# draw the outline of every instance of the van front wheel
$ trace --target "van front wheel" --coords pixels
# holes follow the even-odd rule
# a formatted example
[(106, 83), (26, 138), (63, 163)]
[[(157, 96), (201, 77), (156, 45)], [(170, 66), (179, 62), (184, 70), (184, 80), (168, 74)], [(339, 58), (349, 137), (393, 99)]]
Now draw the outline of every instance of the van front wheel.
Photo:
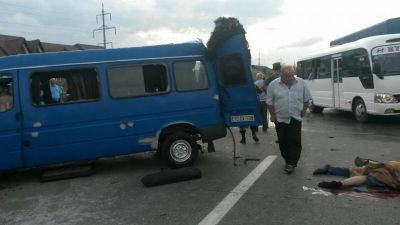
[(177, 132), (172, 134), (167, 137), (162, 145), (162, 149), (163, 157), (167, 162), (167, 163), (173, 167), (183, 167), (190, 166), (196, 159), (198, 155), (198, 146), (194, 138), (190, 134), (183, 132)]

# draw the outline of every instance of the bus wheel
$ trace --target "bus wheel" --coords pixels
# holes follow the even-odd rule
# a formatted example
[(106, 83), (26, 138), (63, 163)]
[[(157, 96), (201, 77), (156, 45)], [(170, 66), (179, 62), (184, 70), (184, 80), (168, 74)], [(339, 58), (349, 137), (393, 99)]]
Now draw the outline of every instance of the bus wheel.
[(366, 108), (364, 103), (362, 99), (357, 99), (354, 104), (353, 108), (353, 112), (355, 117), (357, 121), (362, 122), (366, 122), (368, 120), (368, 116)]
[(198, 147), (195, 140), (190, 134), (183, 132), (177, 132), (172, 134), (167, 137), (162, 145), (162, 149), (163, 157), (167, 162), (167, 163), (173, 167), (182, 167), (189, 166), (196, 160), (198, 153)]

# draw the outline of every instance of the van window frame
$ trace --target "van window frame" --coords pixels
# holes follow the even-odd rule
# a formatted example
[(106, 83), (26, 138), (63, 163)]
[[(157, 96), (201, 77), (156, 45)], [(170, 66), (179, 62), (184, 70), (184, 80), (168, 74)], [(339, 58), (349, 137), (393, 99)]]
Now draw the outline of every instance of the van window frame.
[[(174, 61), (172, 64), (173, 78), (175, 89), (178, 92), (191, 92), (205, 90), (209, 90), (210, 88), (210, 83), (209, 74), (205, 63), (204, 60), (198, 59), (192, 59), (190, 60)], [(207, 86), (204, 88), (193, 89), (187, 90), (179, 90), (178, 87), (176, 77), (175, 69), (175, 65), (176, 63), (193, 62), (195, 63), (197, 61), (201, 62), (202, 65), (204, 69)]]
[[(103, 96), (102, 97), (102, 92), (101, 77), (99, 71), (99, 69), (94, 65), (87, 65), (83, 67), (73, 67), (61, 68), (55, 67), (53, 70), (53, 67), (45, 69), (43, 69), (33, 70), (29, 72), (28, 81), (29, 92), (30, 102), (33, 107), (49, 107), (67, 105), (76, 104), (80, 104), (96, 102), (101, 101)], [(32, 89), (32, 85), (31, 83), (32, 79), (32, 75), (33, 77), (35, 73), (49, 73), (53, 72), (56, 73), (61, 71), (76, 70), (85, 70), (87, 69), (91, 69), (96, 73), (98, 92), (98, 97), (99, 98), (82, 101), (70, 101), (59, 103), (36, 104), (33, 102)]]
[[(222, 58), (218, 60), (217, 67), (218, 76), (221, 82), (222, 87), (229, 88), (239, 87), (245, 85), (249, 83), (244, 65), (243, 58), (242, 54), (238, 53), (232, 53), (222, 57)], [(238, 64), (239, 63), (232, 64), (233, 59), (235, 60), (240, 59), (238, 62), (240, 62), (240, 68), (236, 68), (234, 69), (239, 69), (240, 73), (240, 79), (232, 79), (235, 77), (230, 76), (226, 76), (226, 70), (227, 60), (229, 63), (229, 65), (233, 65), (237, 66)], [(234, 81), (236, 82), (231, 82)]]
[[(6, 72), (0, 72), (0, 77), (4, 77), (12, 79), (11, 80), (12, 86), (11, 88), (14, 89), (15, 83), (15, 78), (12, 73)], [(12, 103), (11, 108), (7, 109), (4, 111), (0, 111), (0, 113), (3, 113), (11, 111), (15, 108), (15, 90), (11, 90), (12, 92), (12, 96), (11, 94), (12, 99)]]
[[(142, 62), (138, 63), (132, 62), (113, 64), (106, 66), (105, 71), (106, 78), (107, 82), (107, 88), (108, 96), (113, 99), (116, 100), (125, 99), (129, 99), (141, 97), (145, 97), (152, 96), (169, 94), (171, 91), (171, 79), (168, 64), (162, 61), (153, 61), (151, 62)], [(167, 83), (167, 87), (165, 91), (155, 92), (149, 92), (148, 94), (129, 96), (120, 97), (116, 97), (112, 96), (111, 92), (110, 83), (110, 75), (109, 70), (113, 68), (130, 67), (135, 66), (140, 66), (142, 67), (147, 65), (160, 65), (164, 66), (166, 74)]]

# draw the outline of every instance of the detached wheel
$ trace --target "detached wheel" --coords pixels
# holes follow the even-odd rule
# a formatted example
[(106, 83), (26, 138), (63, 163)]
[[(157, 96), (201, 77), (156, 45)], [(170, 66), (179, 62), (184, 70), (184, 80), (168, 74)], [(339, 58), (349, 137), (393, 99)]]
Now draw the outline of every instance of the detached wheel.
[(190, 134), (183, 132), (177, 132), (172, 134), (167, 137), (162, 145), (162, 151), (163, 157), (170, 166), (175, 167), (183, 167), (190, 166), (196, 159), (198, 155), (198, 146), (194, 138)]
[(354, 104), (353, 109), (353, 113), (357, 121), (362, 122), (366, 122), (368, 120), (368, 116), (364, 101), (361, 99), (357, 99)]

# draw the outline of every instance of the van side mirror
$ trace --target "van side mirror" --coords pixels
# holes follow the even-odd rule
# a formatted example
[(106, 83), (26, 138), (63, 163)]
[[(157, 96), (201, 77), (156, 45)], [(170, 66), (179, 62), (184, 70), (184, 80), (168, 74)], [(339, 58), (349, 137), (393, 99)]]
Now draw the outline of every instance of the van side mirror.
[(381, 64), (379, 62), (375, 62), (374, 64), (373, 62), (373, 73), (377, 75), (378, 77), (382, 79), (383, 77), (381, 74)]

